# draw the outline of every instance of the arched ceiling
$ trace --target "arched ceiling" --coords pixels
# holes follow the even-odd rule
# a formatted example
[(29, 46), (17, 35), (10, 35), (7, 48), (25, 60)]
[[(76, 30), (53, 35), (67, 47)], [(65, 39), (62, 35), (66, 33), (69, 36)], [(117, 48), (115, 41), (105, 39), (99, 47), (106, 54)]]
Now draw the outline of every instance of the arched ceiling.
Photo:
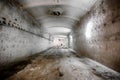
[[(80, 18), (88, 12), (97, 0), (20, 0), (24, 6), (25, 9), (31, 12), (40, 23), (43, 26), (41, 27), (49, 28), (45, 30), (47, 31), (46, 32), (50, 33), (54, 32), (52, 33), (65, 33), (65, 28), (71, 29), (75, 24), (76, 22), (80, 20)], [(66, 33), (70, 32), (66, 30)], [(63, 29), (63, 30), (60, 29), (64, 28)]]

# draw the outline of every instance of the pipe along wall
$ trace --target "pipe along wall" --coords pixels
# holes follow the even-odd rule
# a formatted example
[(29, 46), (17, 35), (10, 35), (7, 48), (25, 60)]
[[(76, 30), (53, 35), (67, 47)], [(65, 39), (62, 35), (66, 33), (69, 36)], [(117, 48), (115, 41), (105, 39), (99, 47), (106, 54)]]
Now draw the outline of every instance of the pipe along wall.
[[(13, 1), (14, 2), (9, 2), (9, 0), (3, 0), (5, 1), (0, 0), (0, 69), (2, 69), (4, 65), (5, 66), (12, 63), (13, 62), (17, 61), (22, 60), (22, 59), (32, 55), (38, 53), (47, 49), (50, 47), (50, 40), (43, 36), (44, 34), (40, 28), (39, 27), (40, 25), (36, 23), (36, 22), (32, 16), (31, 18), (31, 16), (27, 11), (23, 10), (21, 5), (20, 4)], [(49, 35), (48, 36), (49, 38)]]
[(73, 32), (74, 44), (74, 49), (78, 52), (80, 56), (85, 56), (95, 60), (115, 70), (120, 72), (120, 1), (118, 0), (100, 0), (92, 9), (91, 11), (87, 13), (84, 17), (82, 17), (81, 21), (77, 23), (75, 27)]

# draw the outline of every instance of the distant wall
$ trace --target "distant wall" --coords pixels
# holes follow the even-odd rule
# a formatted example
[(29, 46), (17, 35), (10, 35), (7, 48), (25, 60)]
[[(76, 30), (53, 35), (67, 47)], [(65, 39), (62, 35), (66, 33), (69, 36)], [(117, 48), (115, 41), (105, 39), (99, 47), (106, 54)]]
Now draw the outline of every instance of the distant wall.
[(16, 61), (34, 54), (38, 53), (47, 49), (51, 47), (50, 43), (52, 42), (49, 39), (49, 35), (42, 36), (45, 34), (41, 31), (40, 24), (37, 23), (32, 15), (31, 15), (26, 11), (24, 11), (21, 7), (19, 3), (15, 2), (8, 2), (11, 0), (1, 0), (0, 3), (0, 69), (4, 66), (12, 62)]
[(85, 15), (81, 20), (81, 21), (77, 23), (74, 29), (73, 35), (74, 43), (74, 49), (78, 52), (80, 56), (85, 56), (93, 59), (100, 62), (105, 65), (115, 70), (120, 72), (120, 0), (100, 0), (92, 9), (92, 10)]

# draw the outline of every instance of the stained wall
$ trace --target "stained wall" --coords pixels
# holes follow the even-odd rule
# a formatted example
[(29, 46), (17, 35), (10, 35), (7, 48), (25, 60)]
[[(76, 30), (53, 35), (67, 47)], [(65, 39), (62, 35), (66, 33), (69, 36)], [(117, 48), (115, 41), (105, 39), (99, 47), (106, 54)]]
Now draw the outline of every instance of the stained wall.
[(22, 59), (40, 52), (45, 50), (51, 47), (50, 43), (51, 43), (50, 39), (49, 38), (49, 34), (43, 36), (44, 34), (40, 25), (41, 24), (38, 24), (34, 18), (30, 13), (22, 9), (23, 6), (13, 0), (13, 2), (10, 2), (10, 0), (1, 0), (0, 3), (0, 69), (4, 68), (2, 67), (6, 65), (7, 65), (16, 61), (22, 60)]
[(81, 57), (82, 56), (88, 57), (97, 61), (115, 70), (120, 72), (120, 1), (118, 0), (99, 0), (92, 8), (84, 17), (82, 17), (81, 21), (76, 24), (76, 26), (74, 26), (73, 34), (74, 44), (74, 48), (78, 53)]

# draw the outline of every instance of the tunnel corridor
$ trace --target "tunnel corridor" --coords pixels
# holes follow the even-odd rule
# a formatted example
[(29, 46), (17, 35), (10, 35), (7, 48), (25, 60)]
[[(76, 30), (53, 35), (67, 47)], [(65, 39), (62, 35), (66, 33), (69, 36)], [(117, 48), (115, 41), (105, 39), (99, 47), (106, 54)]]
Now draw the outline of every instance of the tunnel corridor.
[(120, 0), (33, 0), (0, 0), (0, 80), (120, 80)]

